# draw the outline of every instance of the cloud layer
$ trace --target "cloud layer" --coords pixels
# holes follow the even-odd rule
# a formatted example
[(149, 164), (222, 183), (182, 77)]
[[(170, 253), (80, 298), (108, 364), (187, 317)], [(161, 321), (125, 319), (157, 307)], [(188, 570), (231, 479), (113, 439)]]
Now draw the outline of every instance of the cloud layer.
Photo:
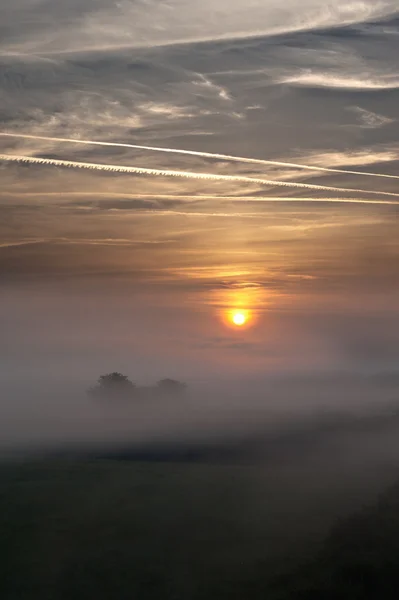
[(136, 48), (175, 44), (234, 39), (242, 39), (343, 26), (384, 19), (397, 13), (397, 4), (392, 0), (341, 0), (331, 1), (307, 0), (299, 4), (297, 0), (290, 0), (282, 6), (277, 0), (253, 0), (249, 3), (242, 0), (219, 0), (216, 4), (211, 0), (199, 3), (185, 0), (170, 0), (160, 3), (155, 0), (124, 0), (110, 4), (103, 1), (87, 0), (83, 2), (69, 2), (67, 7), (53, 0), (40, 0), (32, 3), (22, 0), (16, 3), (7, 0), (2, 10), (4, 17), (2, 28), (5, 35), (4, 51), (12, 52), (55, 54), (65, 52), (80, 52), (90, 50), (106, 50), (124, 47)]

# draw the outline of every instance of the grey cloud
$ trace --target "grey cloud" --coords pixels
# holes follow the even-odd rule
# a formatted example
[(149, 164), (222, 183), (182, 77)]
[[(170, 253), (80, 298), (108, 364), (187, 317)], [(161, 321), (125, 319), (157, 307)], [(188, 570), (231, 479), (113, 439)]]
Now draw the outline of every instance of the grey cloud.
[[(296, 37), (205, 45), (196, 49), (171, 48), (160, 51), (137, 51), (134, 57), (125, 53), (95, 54), (80, 57), (34, 62), (11, 56), (3, 57), (3, 119), (11, 129), (37, 134), (110, 140), (166, 141), (179, 147), (210, 148), (223, 153), (233, 146), (236, 154), (248, 155), (245, 139), (251, 136), (251, 154), (255, 157), (277, 156), (282, 159), (299, 158), (304, 154), (317, 156), (317, 152), (344, 153), (349, 147), (354, 155), (367, 147), (371, 153), (375, 144), (397, 142), (398, 124), (394, 123), (381, 134), (375, 116), (372, 127), (367, 127), (361, 140), (352, 128), (357, 122), (347, 107), (354, 104), (352, 91), (341, 90), (342, 97), (316, 97), (313, 90), (278, 85), (282, 77), (300, 77), (302, 72), (320, 72), (347, 78), (352, 71), (359, 78), (363, 72), (375, 78), (383, 77), (386, 70), (395, 70), (396, 37), (389, 41), (390, 48), (382, 55), (377, 44), (371, 45), (366, 54), (366, 45), (372, 34), (372, 29), (357, 35), (308, 34)], [(393, 120), (396, 104), (394, 92), (380, 100), (373, 94), (362, 97), (363, 116), (369, 113)], [(65, 147), (24, 142), (15, 146), (27, 152), (38, 150), (68, 152)], [(144, 160), (150, 164), (167, 163), (167, 159), (146, 155)], [(178, 163), (188, 168), (194, 163), (180, 157)], [(250, 111), (248, 107), (262, 105), (264, 110)], [(15, 95), (22, 88), (25, 94), (18, 93), (18, 110)], [(326, 147), (327, 132), (330, 147)]]
[(394, 0), (344, 2), (339, 0), (333, 4), (307, 0), (298, 7), (298, 0), (289, 0), (282, 11), (278, 0), (252, 0), (250, 9), (243, 0), (236, 0), (232, 3), (225, 0), (219, 0), (216, 15), (210, 0), (200, 3), (175, 0), (160, 4), (152, 0), (122, 1), (111, 6), (107, 3), (88, 0), (79, 3), (74, 0), (66, 5), (44, 0), (30, 4), (25, 1), (15, 4), (8, 0), (3, 8), (3, 49), (8, 52), (80, 52), (92, 49), (105, 49), (121, 47), (144, 47), (220, 39), (248, 38), (253, 36), (281, 34), (287, 32), (341, 26), (384, 18), (394, 13), (397, 8)]

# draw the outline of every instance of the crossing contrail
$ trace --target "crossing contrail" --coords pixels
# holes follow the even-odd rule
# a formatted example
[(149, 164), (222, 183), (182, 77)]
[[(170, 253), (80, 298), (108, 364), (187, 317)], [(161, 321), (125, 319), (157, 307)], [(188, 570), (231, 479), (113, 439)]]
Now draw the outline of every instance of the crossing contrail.
[(358, 171), (307, 165), (281, 161), (277, 161), (244, 157), (223, 154), (171, 148), (123, 143), (88, 140), (42, 136), (4, 132), (0, 132), (0, 136), (14, 137), (18, 138), (81, 144), (88, 145), (92, 145), (127, 148), (167, 153), (193, 156), (223, 160), (242, 163), (262, 165), (263, 166), (279, 166), (281, 167), (323, 172), (365, 176), (394, 179), (399, 179), (399, 175), (393, 175)]
[(80, 162), (65, 160), (27, 156), (20, 156), (4, 154), (0, 154), (0, 160), (21, 163), (47, 165), (71, 168), (94, 170), (119, 173), (131, 173), (147, 175), (186, 178), (200, 180), (237, 182), (244, 183), (256, 183), (260, 185), (275, 186), (323, 191), (330, 191), (340, 193), (356, 193), (389, 196), (399, 198), (399, 193), (388, 192), (327, 186), (312, 184), (280, 181), (249, 177), (228, 175), (159, 169), (118, 165)]

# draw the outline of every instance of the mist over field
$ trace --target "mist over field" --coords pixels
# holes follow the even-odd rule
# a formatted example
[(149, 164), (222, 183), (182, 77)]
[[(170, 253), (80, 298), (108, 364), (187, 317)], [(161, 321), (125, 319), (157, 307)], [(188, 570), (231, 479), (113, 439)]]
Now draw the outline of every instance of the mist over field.
[(101, 400), (89, 397), (86, 393), (92, 381), (74, 383), (69, 379), (45, 382), (35, 381), (2, 385), (1, 430), (2, 447), (56, 448), (63, 445), (102, 444), (119, 446), (125, 444), (149, 444), (160, 441), (188, 444), (230, 443), (239, 438), (261, 437), (278, 439), (279, 435), (286, 437), (291, 431), (295, 440), (295, 430), (314, 432), (319, 440), (318, 428), (329, 425), (343, 431), (358, 421), (373, 429), (373, 422), (378, 433), (380, 420), (385, 418), (387, 427), (396, 425), (395, 416), (398, 409), (398, 383), (395, 374), (349, 376), (341, 373), (315, 377), (310, 375), (275, 376), (258, 382), (192, 384), (182, 396), (159, 396), (151, 391), (143, 397), (139, 395), (127, 401)]
[[(116, 593), (126, 600), (134, 591), (139, 598), (174, 597), (206, 598), (210, 596), (296, 599), (316, 588), (321, 598), (337, 598), (353, 585), (360, 597), (374, 598), (363, 577), (383, 561), (384, 575), (374, 574), (378, 592), (396, 587), (396, 576), (391, 564), (390, 546), (396, 543), (397, 486), (385, 499), (384, 492), (397, 481), (399, 464), (399, 418), (396, 377), (384, 375), (384, 387), (380, 377), (345, 378), (341, 376), (305, 377), (270, 381), (258, 388), (223, 391), (221, 386), (186, 393), (183, 397), (148, 397), (127, 403), (95, 400), (61, 385), (17, 397), (9, 393), (13, 411), (2, 409), (2, 442), (0, 468), (1, 591), (5, 598), (70, 597), (78, 599), (91, 595), (106, 599)], [(334, 399), (339, 392), (342, 403), (339, 409)], [(264, 407), (266, 390), (269, 409)], [(38, 547), (44, 550), (37, 559)]]

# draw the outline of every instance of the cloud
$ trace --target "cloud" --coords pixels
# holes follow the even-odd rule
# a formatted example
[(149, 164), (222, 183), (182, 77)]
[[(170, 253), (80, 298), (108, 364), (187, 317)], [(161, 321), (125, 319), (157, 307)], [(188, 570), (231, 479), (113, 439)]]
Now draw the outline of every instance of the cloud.
[(395, 13), (397, 8), (395, 0), (338, 0), (334, 2), (315, 0), (287, 0), (283, 7), (278, 0), (251, 0), (249, 4), (243, 0), (218, 0), (216, 4), (211, 0), (205, 0), (199, 3), (192, 0), (170, 0), (160, 3), (155, 0), (122, 0), (110, 6), (102, 1), (86, 0), (82, 3), (73, 0), (66, 6), (46, 0), (39, 0), (32, 4), (22, 0), (15, 5), (10, 0), (6, 0), (3, 10), (3, 52), (47, 53), (78, 52), (124, 47), (143, 48), (174, 44), (233, 39), (245, 39), (250, 37), (343, 26), (384, 18)]
[[(398, 284), (397, 266), (398, 248), (395, 239), (395, 220), (391, 212), (357, 210), (324, 208), (298, 212), (289, 210), (277, 213), (263, 212), (253, 219), (245, 219), (229, 207), (217, 222), (206, 206), (203, 214), (194, 208), (195, 219), (189, 219), (189, 211), (144, 210), (121, 211), (117, 218), (110, 218), (106, 201), (105, 221), (101, 210), (78, 212), (73, 204), (69, 209), (46, 206), (25, 222), (21, 206), (15, 209), (19, 231), (6, 229), (2, 212), (3, 237), (9, 241), (38, 242), (33, 246), (17, 246), (3, 249), (0, 268), (3, 274), (27, 277), (56, 274), (63, 276), (97, 275), (106, 278), (133, 271), (144, 281), (157, 277), (176, 282), (201, 281), (204, 289), (215, 289), (229, 296), (245, 296), (252, 307), (260, 292), (276, 290), (299, 294), (310, 294), (309, 309), (317, 311), (314, 301), (315, 295), (322, 293), (330, 294), (340, 290), (343, 298), (352, 291), (367, 290), (374, 293)], [(263, 308), (269, 303), (262, 301)]]
[(376, 76), (360, 76), (356, 74), (346, 74), (338, 72), (334, 73), (327, 73), (309, 69), (299, 74), (287, 76), (280, 79), (280, 83), (308, 87), (332, 88), (354, 91), (367, 91), (394, 90), (399, 88), (399, 77), (397, 74)]
[(194, 85), (205, 87), (215, 93), (217, 97), (225, 101), (232, 101), (231, 96), (227, 89), (222, 86), (216, 84), (208, 77), (202, 74), (198, 74), (199, 81), (193, 81)]
[[(396, 42), (392, 40), (387, 40), (388, 53), (382, 53), (378, 40), (373, 40), (374, 32), (372, 26), (369, 31), (356, 30), (352, 32), (348, 31), (336, 36), (332, 35), (321, 35), (312, 37), (307, 44), (300, 44), (300, 39), (293, 47), (283, 44), (275, 49), (276, 65), (266, 63), (267, 71), (276, 83), (293, 87), (320, 88), (345, 92), (376, 92), (386, 90), (395, 90), (399, 88), (399, 74), (393, 57), (396, 52)], [(365, 44), (369, 45), (369, 51), (365, 51)]]
[(16, 240), (4, 241), (0, 242), (0, 249), (5, 248), (10, 248), (16, 246), (24, 246), (34, 244), (39, 244), (44, 242), (46, 241), (42, 238), (38, 239), (34, 239), (20, 240), (14, 241)]
[[(344, 166), (360, 166), (377, 164), (387, 162), (394, 162), (399, 160), (399, 148), (395, 146), (391, 148), (368, 148), (337, 152), (327, 151), (309, 155), (305, 157), (306, 162), (312, 163), (316, 166), (321, 165), (331, 165), (331, 172), (344, 173), (349, 173), (363, 175), (367, 175), (363, 172), (342, 170), (337, 167)], [(368, 175), (374, 176), (379, 174), (369, 174)]]
[(373, 129), (379, 128), (394, 122), (394, 119), (392, 119), (357, 106), (347, 108), (359, 116), (358, 117), (362, 127), (366, 128)]

